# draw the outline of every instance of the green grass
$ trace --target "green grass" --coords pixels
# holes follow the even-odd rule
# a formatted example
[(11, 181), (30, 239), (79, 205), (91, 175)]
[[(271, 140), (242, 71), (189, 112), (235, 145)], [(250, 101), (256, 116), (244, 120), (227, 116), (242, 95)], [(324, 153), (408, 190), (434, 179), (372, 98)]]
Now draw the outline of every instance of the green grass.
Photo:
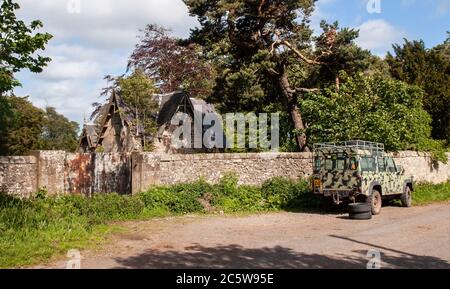
[(413, 201), (414, 205), (425, 205), (433, 203), (443, 202), (450, 201), (450, 180), (449, 182), (435, 185), (436, 184), (421, 184), (417, 185), (413, 193)]
[[(322, 201), (311, 193), (309, 183), (304, 180), (293, 181), (282, 178), (275, 178), (266, 182), (261, 186), (239, 186), (236, 175), (228, 175), (220, 180), (218, 184), (212, 185), (202, 180), (193, 183), (170, 186), (156, 187), (135, 196), (121, 196), (116, 194), (96, 195), (91, 199), (80, 196), (47, 197), (44, 191), (37, 192), (31, 199), (19, 199), (0, 193), (0, 268), (9, 268), (25, 266), (46, 262), (52, 258), (65, 255), (69, 249), (82, 249), (99, 247), (106, 242), (110, 233), (123, 229), (117, 222), (131, 220), (142, 220), (173, 215), (181, 215), (190, 213), (203, 214), (222, 211), (229, 214), (244, 214), (274, 211), (305, 211), (318, 210)], [(450, 183), (439, 185), (419, 184), (414, 193), (414, 201), (416, 205), (450, 200)]]
[(209, 213), (213, 210), (228, 213), (249, 213), (288, 209), (304, 204), (310, 207), (313, 196), (306, 181), (294, 181), (278, 178), (267, 182), (262, 186), (238, 186), (236, 176), (228, 175), (215, 185), (211, 185), (201, 180), (192, 183), (172, 186), (156, 187), (135, 196), (121, 196), (116, 194), (96, 195), (90, 199), (82, 196), (69, 196), (47, 197), (45, 191), (39, 191), (31, 199), (20, 199), (0, 193), (0, 268), (20, 267), (45, 262), (56, 256), (63, 256), (68, 250), (91, 248), (104, 244), (109, 233), (120, 227), (110, 224), (117, 221), (139, 220), (172, 215), (180, 215), (190, 213)]

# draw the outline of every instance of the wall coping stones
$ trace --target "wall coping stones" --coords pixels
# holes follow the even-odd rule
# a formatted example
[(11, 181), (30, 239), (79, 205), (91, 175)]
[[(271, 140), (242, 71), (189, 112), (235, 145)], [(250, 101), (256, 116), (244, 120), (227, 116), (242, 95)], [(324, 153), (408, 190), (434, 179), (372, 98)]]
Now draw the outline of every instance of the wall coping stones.
[(34, 156), (0, 156), (0, 164), (18, 164), (16, 165), (23, 164), (36, 164), (37, 162), (36, 157)]
[(146, 153), (146, 155), (152, 155), (160, 159), (161, 162), (186, 161), (200, 161), (223, 160), (241, 160), (245, 159), (256, 160), (281, 159), (308, 159), (308, 160), (312, 158), (312, 153), (221, 153), (199, 154), (179, 155), (175, 155), (161, 154), (157, 156), (151, 153)]

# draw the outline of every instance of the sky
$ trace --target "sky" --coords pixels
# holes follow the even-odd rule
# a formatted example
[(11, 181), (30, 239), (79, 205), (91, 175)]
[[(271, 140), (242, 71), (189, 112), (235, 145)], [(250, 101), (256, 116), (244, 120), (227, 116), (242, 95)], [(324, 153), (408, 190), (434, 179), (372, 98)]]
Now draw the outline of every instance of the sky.
[[(44, 31), (51, 33), (54, 37), (41, 54), (52, 58), (52, 62), (39, 74), (23, 71), (16, 75), (23, 85), (15, 90), (15, 94), (21, 96), (29, 96), (31, 101), (38, 107), (52, 106), (70, 119), (82, 124), (85, 117), (88, 118), (92, 110), (91, 104), (103, 100), (100, 96), (101, 88), (106, 87), (105, 75), (120, 75), (126, 72), (127, 59), (137, 42), (140, 32), (147, 24), (154, 23), (170, 28), (175, 36), (188, 37), (191, 28), (197, 25), (196, 19), (189, 16), (187, 8), (181, 0), (17, 0), (21, 7), (16, 14), (19, 18), (27, 22), (38, 19), (44, 23)], [(324, 19), (330, 22), (339, 21), (341, 27), (352, 27), (360, 30), (360, 36), (357, 40), (358, 44), (380, 56), (384, 56), (392, 47), (392, 43), (402, 43), (404, 38), (411, 39), (423, 39), (429, 48), (446, 40), (446, 31), (450, 31), (450, 0), (318, 0), (312, 20), (312, 27), (319, 32), (319, 22)]]

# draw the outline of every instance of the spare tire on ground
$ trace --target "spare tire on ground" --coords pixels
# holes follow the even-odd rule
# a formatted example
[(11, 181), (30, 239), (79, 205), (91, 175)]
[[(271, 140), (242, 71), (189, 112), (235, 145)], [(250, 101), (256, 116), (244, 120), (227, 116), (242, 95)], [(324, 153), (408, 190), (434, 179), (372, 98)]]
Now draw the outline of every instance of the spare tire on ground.
[(349, 217), (350, 219), (361, 220), (367, 220), (372, 219), (372, 215), (371, 208), (370, 204), (364, 203), (353, 203), (348, 205), (348, 209)]

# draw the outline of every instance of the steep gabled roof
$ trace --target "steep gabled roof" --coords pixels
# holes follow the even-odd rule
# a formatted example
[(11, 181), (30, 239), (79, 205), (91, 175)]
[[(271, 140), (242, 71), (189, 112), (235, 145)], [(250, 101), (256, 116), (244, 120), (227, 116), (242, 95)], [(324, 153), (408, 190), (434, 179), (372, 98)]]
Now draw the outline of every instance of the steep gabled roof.
[(97, 132), (97, 125), (95, 124), (84, 124), (83, 129), (81, 134), (79, 147), (83, 147), (86, 146), (88, 147), (86, 148), (90, 150), (95, 148), (97, 144), (97, 137), (98, 139)]
[(118, 114), (122, 122), (122, 126), (127, 126), (131, 128), (133, 127), (133, 119), (134, 119), (132, 115), (131, 110), (121, 99), (119, 95), (113, 90), (109, 101), (102, 110), (103, 115), (98, 116), (100, 117), (98, 122), (99, 128), (98, 141), (98, 145), (101, 145), (105, 134), (108, 129), (108, 123), (114, 114)]
[(180, 105), (184, 102), (186, 102), (187, 96), (184, 92), (180, 91), (159, 95), (155, 95), (155, 99), (159, 106), (159, 112), (157, 118), (157, 124), (162, 125), (171, 121), (172, 117), (174, 116), (178, 109)]

